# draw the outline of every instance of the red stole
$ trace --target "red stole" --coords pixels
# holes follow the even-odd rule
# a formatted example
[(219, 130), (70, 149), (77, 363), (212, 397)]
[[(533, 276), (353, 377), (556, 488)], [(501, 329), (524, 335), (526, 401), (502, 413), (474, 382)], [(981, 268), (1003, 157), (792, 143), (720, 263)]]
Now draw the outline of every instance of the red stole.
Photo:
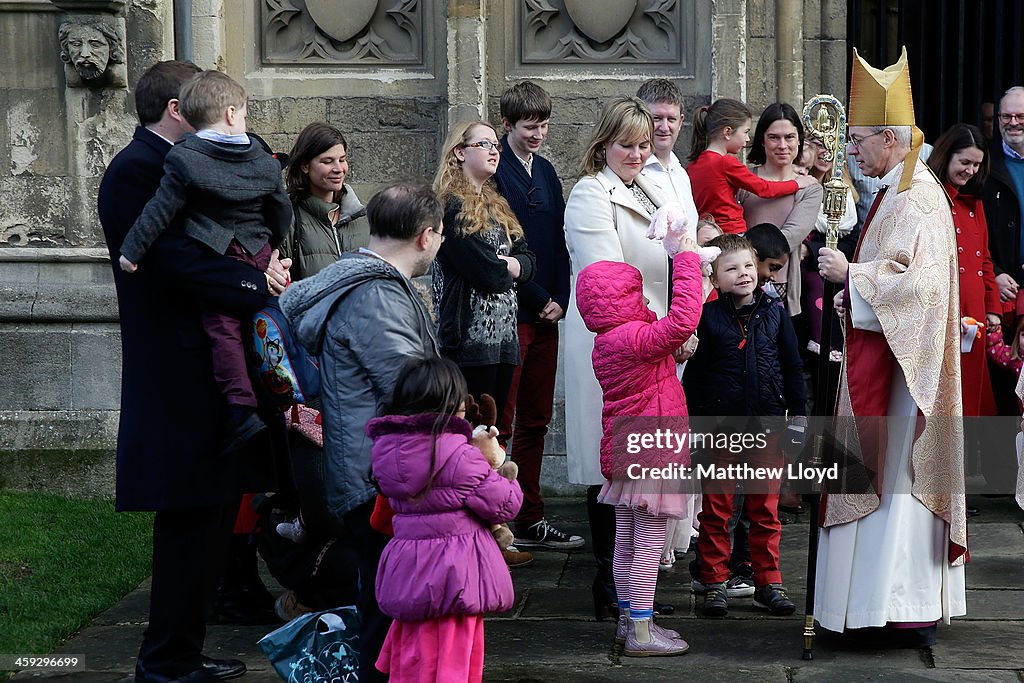
[[(844, 322), (846, 336), (846, 347), (847, 359), (856, 358), (856, 363), (847, 363), (847, 381), (851, 403), (857, 426), (863, 462), (868, 472), (874, 474), (872, 481), (874, 491), (880, 490), (887, 435), (886, 423), (884, 418), (887, 414), (893, 368), (896, 361), (884, 335), (878, 332), (862, 330), (853, 327), (849, 303)], [(871, 226), (871, 222), (888, 188), (883, 186), (878, 192), (866, 218), (865, 223), (857, 244), (853, 261), (857, 261), (864, 238)], [(850, 284), (848, 280), (846, 298), (849, 298)]]

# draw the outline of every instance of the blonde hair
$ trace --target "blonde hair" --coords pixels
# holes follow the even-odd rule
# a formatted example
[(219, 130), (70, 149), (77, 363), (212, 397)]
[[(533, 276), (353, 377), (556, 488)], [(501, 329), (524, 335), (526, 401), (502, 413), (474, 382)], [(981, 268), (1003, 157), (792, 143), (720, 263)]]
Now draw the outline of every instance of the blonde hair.
[(721, 248), (721, 252), (712, 263), (713, 274), (717, 274), (720, 258), (730, 253), (741, 251), (748, 251), (754, 263), (757, 264), (759, 260), (756, 250), (749, 240), (740, 235), (734, 234), (722, 234), (708, 242), (706, 246)]
[(465, 146), (471, 142), (470, 133), (476, 126), (484, 126), (497, 133), (489, 123), (477, 120), (460, 122), (453, 125), (445, 141), (438, 169), (433, 180), (433, 188), (444, 204), (451, 198), (460, 199), (462, 203), (457, 226), (447, 226), (469, 236), (487, 228), (492, 221), (502, 227), (511, 242), (524, 238), (524, 232), (507, 201), (499, 194), (489, 178), (478, 193), (462, 169), (463, 162), (456, 157), (455, 149)]
[(715, 219), (713, 215), (709, 213), (700, 217), (695, 226), (695, 235), (703, 228), (708, 228), (717, 232), (716, 237), (724, 234), (724, 232)]
[(604, 168), (606, 161), (606, 152), (605, 147), (618, 139), (630, 144), (640, 141), (646, 141), (653, 144), (654, 126), (652, 115), (643, 101), (636, 97), (619, 97), (605, 105), (595, 126), (580, 166), (580, 176), (595, 175)]
[(240, 109), (246, 105), (247, 98), (245, 89), (227, 75), (215, 70), (206, 70), (195, 75), (182, 86), (179, 95), (180, 111), (189, 124), (198, 130), (217, 122), (227, 108), (233, 106)]

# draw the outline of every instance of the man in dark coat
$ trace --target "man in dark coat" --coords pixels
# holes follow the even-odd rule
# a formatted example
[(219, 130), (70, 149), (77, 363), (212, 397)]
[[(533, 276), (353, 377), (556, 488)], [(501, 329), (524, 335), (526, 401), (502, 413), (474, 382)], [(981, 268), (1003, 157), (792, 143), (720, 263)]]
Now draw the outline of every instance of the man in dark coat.
[[(1006, 343), (1012, 343), (1021, 304), (1019, 289), (1024, 283), (1022, 251), (1024, 227), (1024, 87), (1014, 85), (1000, 99), (997, 119), (998, 134), (992, 138), (989, 150), (990, 171), (983, 190), (984, 212), (988, 227), (990, 252), (1003, 307), (1003, 332)], [(1015, 464), (1013, 444), (1017, 424), (1006, 421), (1004, 432), (995, 439), (1005, 445), (1001, 448), (988, 449), (981, 461), (982, 471), (990, 493), (1002, 492), (1001, 483), (1014, 481)], [(990, 361), (989, 372), (999, 415), (1016, 415), (1020, 412), (1015, 392), (1016, 378), (998, 368)]]
[[(998, 121), (999, 135), (993, 138), (989, 153), (991, 169), (984, 188), (984, 204), (989, 232), (989, 245), (1001, 298), (1005, 302), (1013, 302), (1019, 288), (1024, 282), (1021, 254), (1022, 214), (1019, 189), (1024, 185), (1024, 121), (1024, 88), (1017, 86), (1009, 89), (1000, 101)], [(1012, 311), (1012, 305), (1003, 309)]]
[(117, 510), (155, 510), (150, 617), (136, 667), (136, 682), (208, 681), (244, 675), (245, 665), (238, 660), (215, 660), (201, 656), (205, 633), (204, 613), (243, 486), (242, 474), (255, 468), (248, 453), (218, 459), (218, 447), (226, 406), (214, 382), (207, 339), (200, 324), (199, 297), (226, 311), (254, 312), (266, 302), (270, 278), (254, 268), (220, 256), (172, 229), (153, 245), (144, 270), (129, 277), (116, 266), (123, 238), (156, 190), (163, 174), (163, 160), (173, 143), (191, 129), (178, 110), (177, 93), (182, 84), (200, 70), (194, 64), (174, 61), (157, 63), (141, 77), (134, 92), (140, 123), (131, 143), (112, 160), (102, 180), (98, 197), (98, 211), (111, 257), (119, 305), (122, 340), (122, 398), (117, 450)]

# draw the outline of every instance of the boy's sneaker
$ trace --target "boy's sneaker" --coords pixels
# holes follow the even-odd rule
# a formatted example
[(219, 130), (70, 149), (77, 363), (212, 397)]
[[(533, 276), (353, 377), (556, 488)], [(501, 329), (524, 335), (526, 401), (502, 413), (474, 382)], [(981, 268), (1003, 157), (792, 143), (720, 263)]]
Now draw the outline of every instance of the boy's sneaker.
[[(726, 593), (729, 598), (748, 597), (754, 595), (755, 587), (752, 579), (737, 575), (732, 575), (726, 583)], [(691, 589), (694, 594), (701, 595), (708, 593), (708, 586), (696, 579), (691, 580)]]
[(291, 541), (298, 544), (306, 542), (307, 536), (307, 532), (300, 518), (295, 518), (294, 520), (278, 523), (275, 528), (278, 535)]
[(769, 584), (756, 589), (753, 599), (753, 605), (759, 608), (768, 610), (770, 614), (782, 616), (792, 614), (796, 609), (794, 603), (789, 599), (784, 586)]
[(707, 587), (702, 614), (709, 617), (723, 617), (727, 615), (728, 611), (728, 597), (726, 589), (726, 582), (714, 584), (708, 584)]
[(529, 548), (534, 547), (564, 550), (579, 548), (584, 545), (584, 540), (581, 536), (567, 534), (550, 525), (543, 517), (541, 520), (523, 529), (517, 529), (515, 536), (515, 545)]

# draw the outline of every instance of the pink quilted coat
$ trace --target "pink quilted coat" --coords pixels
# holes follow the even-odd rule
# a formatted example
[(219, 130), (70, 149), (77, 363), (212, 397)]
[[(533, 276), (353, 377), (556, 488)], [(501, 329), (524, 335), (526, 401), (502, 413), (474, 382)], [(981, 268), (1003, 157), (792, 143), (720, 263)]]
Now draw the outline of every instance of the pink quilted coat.
[[(633, 266), (621, 262), (601, 261), (584, 268), (578, 275), (576, 288), (577, 304), (585, 324), (596, 336), (593, 353), (595, 374), (603, 390), (601, 461), (602, 474), (610, 480), (618, 468), (613, 466), (613, 421), (620, 417), (688, 416), (686, 402), (672, 353), (695, 332), (702, 309), (702, 282), (699, 257), (696, 253), (684, 252), (674, 256), (672, 299), (667, 315), (659, 321), (643, 300), (641, 273)], [(656, 453), (647, 450), (643, 456), (631, 456), (631, 461), (640, 462), (645, 466), (664, 466), (667, 462), (643, 462), (642, 457), (660, 459)], [(662, 425), (677, 424), (685, 430), (685, 421), (669, 421)], [(615, 464), (623, 462), (620, 453)], [(670, 461), (680, 462), (678, 454)]]

